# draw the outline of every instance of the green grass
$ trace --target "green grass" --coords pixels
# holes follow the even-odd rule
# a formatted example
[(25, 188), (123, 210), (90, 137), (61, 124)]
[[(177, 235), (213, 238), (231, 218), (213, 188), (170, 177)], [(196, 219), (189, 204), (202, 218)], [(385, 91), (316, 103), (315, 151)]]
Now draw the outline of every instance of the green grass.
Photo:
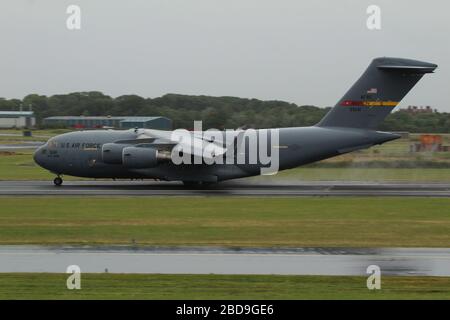
[(54, 177), (54, 175), (47, 171), (41, 168), (33, 161), (32, 156), (32, 151), (21, 151), (16, 153), (0, 152), (0, 180), (52, 180)]
[(81, 274), (81, 290), (67, 290), (66, 285), (67, 274), (0, 274), (0, 299), (450, 299), (450, 278), (440, 277), (382, 277), (381, 290), (367, 290), (365, 277), (333, 276), (272, 276), (250, 275), (141, 275)]
[[(31, 130), (33, 135), (54, 136), (60, 134), (61, 134), (72, 131), (74, 131), (70, 129), (33, 129)], [(13, 134), (22, 135), (23, 131), (24, 130), (18, 129), (0, 129), (0, 134)]]
[(2, 197), (0, 211), (0, 244), (130, 244), (135, 241), (138, 245), (197, 246), (284, 246), (301, 247), (310, 246), (351, 247), (448, 247), (450, 243), (450, 198), (338, 198), (334, 197), (298, 198), (176, 197), (147, 198), (143, 197), (86, 198), (22, 197)]
[[(72, 130), (63, 129), (43, 130), (32, 130), (32, 136), (28, 137), (23, 136), (23, 130), (6, 130), (2, 129), (4, 130), (0, 130), (0, 144), (17, 143), (31, 141), (46, 141), (50, 138), (56, 135), (63, 134)], [(14, 134), (14, 136), (6, 136), (1, 134)]]
[(18, 144), (23, 142), (38, 141), (44, 142), (48, 140), (51, 136), (34, 136), (30, 137), (16, 136), (0, 136), (0, 144)]

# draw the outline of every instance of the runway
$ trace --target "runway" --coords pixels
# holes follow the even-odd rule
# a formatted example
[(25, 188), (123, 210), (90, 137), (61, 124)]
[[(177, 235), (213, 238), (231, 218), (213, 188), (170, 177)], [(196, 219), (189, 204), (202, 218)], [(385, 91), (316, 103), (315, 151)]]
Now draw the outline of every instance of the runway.
[(46, 142), (33, 141), (29, 141), (31, 142), (26, 142), (11, 144), (0, 144), (0, 151), (7, 151), (24, 150), (24, 149), (28, 150), (32, 150), (36, 149), (40, 146), (44, 144)]
[(159, 274), (266, 274), (289, 275), (367, 275), (367, 266), (374, 265), (380, 267), (382, 275), (392, 275), (450, 276), (450, 249), (428, 248), (397, 248), (385, 249), (381, 248), (363, 249), (335, 248), (255, 249), (195, 248), (138, 248), (108, 247), (98, 248), (11, 246), (0, 246), (0, 273), (18, 272), (25, 273), (32, 272), (65, 273), (69, 265), (78, 265), (83, 273), (136, 273)]
[(244, 180), (226, 182), (203, 188), (185, 188), (181, 183), (177, 182), (129, 181), (111, 181), (88, 180), (84, 181), (65, 181), (61, 187), (55, 187), (51, 181), (0, 181), (0, 196), (398, 196), (411, 197), (415, 196), (426, 197), (450, 197), (450, 183), (382, 183), (342, 182), (334, 181), (314, 182), (310, 181), (265, 183), (249, 182)]

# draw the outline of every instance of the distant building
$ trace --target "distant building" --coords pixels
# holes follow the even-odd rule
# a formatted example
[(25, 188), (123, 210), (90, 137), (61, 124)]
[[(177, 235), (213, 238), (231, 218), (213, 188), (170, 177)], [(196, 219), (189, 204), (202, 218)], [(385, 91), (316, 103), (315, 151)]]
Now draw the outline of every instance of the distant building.
[(30, 128), (35, 126), (36, 122), (35, 116), (33, 111), (0, 111), (0, 128)]
[(405, 111), (412, 114), (425, 113), (433, 113), (437, 112), (437, 110), (433, 110), (430, 106), (422, 107), (424, 106), (417, 107), (419, 106), (411, 106), (411, 105), (406, 108), (408, 109), (402, 109)]
[(82, 129), (85, 128), (114, 128), (119, 129), (142, 128), (147, 128), (165, 130), (172, 130), (172, 120), (168, 118), (159, 116), (154, 117), (112, 116), (56, 116), (43, 119), (43, 126), (54, 126), (76, 128)]
[(415, 143), (411, 145), (410, 146), (410, 151), (413, 152), (449, 152), (450, 150), (450, 146), (444, 145), (443, 144), (443, 137), (442, 135), (430, 134), (422, 134), (419, 139), (420, 143)]

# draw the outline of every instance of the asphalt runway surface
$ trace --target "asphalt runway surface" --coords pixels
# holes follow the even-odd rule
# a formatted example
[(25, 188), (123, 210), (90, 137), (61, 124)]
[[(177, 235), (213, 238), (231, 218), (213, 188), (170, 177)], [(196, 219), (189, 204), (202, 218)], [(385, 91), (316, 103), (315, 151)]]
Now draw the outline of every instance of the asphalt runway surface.
[(339, 182), (335, 181), (315, 182), (302, 181), (298, 182), (281, 182), (259, 183), (245, 180), (230, 181), (207, 187), (200, 188), (184, 187), (181, 183), (177, 182), (129, 181), (102, 181), (98, 180), (74, 181), (64, 181), (63, 185), (59, 187), (54, 186), (52, 181), (0, 181), (0, 196), (137, 196), (409, 196), (432, 197), (450, 197), (450, 183), (389, 183)]
[(11, 144), (0, 144), (0, 151), (10, 151), (28, 149), (33, 150), (44, 144), (44, 142), (34, 141), (30, 141), (32, 142), (26, 142)]
[(392, 275), (409, 276), (413, 275), (430, 276), (450, 276), (450, 249), (428, 248), (400, 248), (384, 249), (380, 248), (366, 249), (332, 248), (265, 249), (188, 248), (144, 248), (104, 247), (98, 248), (76, 247), (0, 246), (0, 273), (15, 272), (25, 273), (32, 272), (65, 273), (69, 265), (78, 265), (83, 273), (104, 273), (179, 274), (266, 274), (289, 275), (367, 275), (367, 268), (373, 264), (380, 268), (382, 275)]

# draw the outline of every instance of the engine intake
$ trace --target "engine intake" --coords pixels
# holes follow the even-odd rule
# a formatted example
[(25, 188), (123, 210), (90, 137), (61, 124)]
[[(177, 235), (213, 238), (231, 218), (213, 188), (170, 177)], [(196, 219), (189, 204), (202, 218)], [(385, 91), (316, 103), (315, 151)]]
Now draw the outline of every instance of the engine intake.
[(123, 149), (127, 147), (127, 145), (121, 144), (111, 143), (107, 143), (102, 146), (102, 160), (104, 163), (111, 164), (122, 164), (122, 159)]

